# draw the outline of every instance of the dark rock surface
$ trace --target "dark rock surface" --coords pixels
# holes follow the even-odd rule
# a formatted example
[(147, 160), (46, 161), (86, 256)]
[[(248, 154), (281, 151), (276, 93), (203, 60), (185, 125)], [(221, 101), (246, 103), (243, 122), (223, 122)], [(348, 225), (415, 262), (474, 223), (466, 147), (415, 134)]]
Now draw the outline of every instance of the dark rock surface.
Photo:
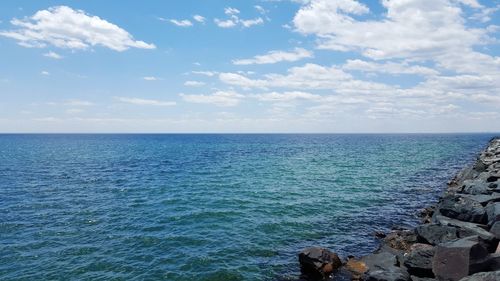
[(469, 275), (480, 271), (487, 268), (486, 261), (489, 252), (480, 244), (477, 237), (469, 237), (467, 238), (441, 244), (436, 247), (436, 249), (432, 267), (435, 275), (439, 280), (458, 280)]
[(422, 277), (434, 277), (433, 269), (432, 265), (432, 261), (435, 251), (434, 247), (430, 245), (426, 244), (414, 244), (411, 249), (409, 253), (404, 257), (404, 265), (407, 269), (410, 274), (415, 276)]
[(328, 279), (331, 274), (343, 265), (338, 255), (326, 249), (318, 247), (311, 247), (303, 250), (299, 255), (299, 260), (301, 267), (301, 271), (307, 280), (324, 280)]
[(485, 272), (477, 273), (467, 277), (460, 279), (460, 281), (496, 281), (500, 280), (500, 271), (495, 271), (493, 272)]
[(436, 245), (443, 242), (448, 242), (454, 240), (458, 238), (458, 232), (456, 227), (440, 225), (441, 224), (430, 223), (432, 224), (427, 224), (421, 225), (416, 228), (417, 240), (422, 243), (428, 243), (426, 244)]

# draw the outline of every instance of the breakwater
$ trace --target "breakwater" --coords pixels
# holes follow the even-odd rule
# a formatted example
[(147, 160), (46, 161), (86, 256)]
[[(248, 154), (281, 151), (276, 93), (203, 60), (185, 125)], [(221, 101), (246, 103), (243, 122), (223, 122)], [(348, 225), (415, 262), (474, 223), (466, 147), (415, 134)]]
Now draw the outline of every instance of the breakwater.
[(342, 280), (347, 278), (354, 280), (392, 280), (396, 281), (439, 280), (463, 281), (484, 280), (500, 280), (500, 249), (498, 244), (500, 237), (500, 138), (493, 138), (481, 153), (474, 164), (465, 168), (450, 181), (447, 189), (437, 204), (422, 211), (422, 224), (413, 229), (397, 228), (389, 233), (375, 233), (381, 240), (380, 247), (373, 253), (358, 259), (352, 256), (343, 261), (335, 253), (323, 248), (313, 247), (303, 250), (299, 255), (303, 280)]

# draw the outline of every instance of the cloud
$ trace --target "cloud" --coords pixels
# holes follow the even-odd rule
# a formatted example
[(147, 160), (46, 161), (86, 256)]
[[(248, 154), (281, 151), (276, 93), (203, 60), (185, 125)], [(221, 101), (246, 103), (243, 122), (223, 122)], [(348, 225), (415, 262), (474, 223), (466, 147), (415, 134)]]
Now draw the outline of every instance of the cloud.
[(130, 48), (155, 49), (155, 45), (136, 40), (125, 30), (114, 24), (95, 16), (88, 15), (83, 10), (75, 10), (66, 6), (58, 6), (38, 11), (32, 17), (21, 19), (14, 19), (10, 22), (19, 29), (6, 31), (0, 31), (0, 35), (17, 40), (20, 45), (26, 47), (45, 47), (48, 45), (52, 45), (56, 47), (75, 50), (83, 50), (95, 46), (102, 46), (117, 51), (124, 51)]
[(60, 55), (54, 52), (50, 51), (50, 52), (43, 54), (43, 56), (54, 59), (60, 59), (64, 58)]
[(74, 99), (71, 100), (68, 100), (63, 103), (63, 105), (76, 107), (81, 106), (92, 106), (95, 104), (89, 101)]
[(194, 15), (193, 18), (194, 20), (200, 23), (205, 23), (206, 18), (200, 15)]
[(67, 109), (65, 112), (68, 114), (76, 114), (83, 113), (84, 111), (84, 110), (77, 108), (69, 108), (71, 109)]
[(162, 79), (154, 76), (147, 76), (142, 78), (144, 79), (142, 80), (151, 81), (155, 81), (160, 80)]
[(218, 72), (212, 71), (192, 71), (191, 73), (193, 74), (202, 75), (210, 77), (214, 76), (218, 74)]
[(301, 48), (295, 48), (294, 51), (289, 52), (281, 51), (271, 51), (264, 55), (258, 55), (251, 59), (246, 59), (234, 60), (232, 64), (239, 65), (262, 64), (271, 64), (280, 62), (284, 61), (291, 62), (297, 61), (305, 58), (309, 58), (313, 57), (313, 53), (305, 49)]
[(199, 87), (205, 85), (205, 83), (200, 81), (187, 81), (183, 84), (186, 86), (195, 87)]
[(194, 103), (207, 104), (211, 104), (222, 107), (228, 107), (237, 106), (241, 100), (244, 96), (235, 92), (231, 91), (218, 91), (210, 95), (201, 95), (179, 94), (186, 102)]
[[(465, 27), (461, 9), (454, 1), (444, 0), (418, 0), (396, 1), (381, 1), (387, 12), (382, 20), (358, 20), (351, 16), (366, 14), (370, 11), (368, 7), (356, 1), (350, 0), (335, 1), (323, 0), (313, 0), (308, 4), (302, 7), (296, 14), (293, 20), (296, 31), (305, 34), (316, 34), (319, 39), (318, 48), (339, 51), (360, 51), (364, 56), (374, 59), (388, 59), (392, 58), (419, 59), (424, 60), (452, 52), (463, 52), (471, 49), (472, 45), (479, 44), (487, 39), (486, 31), (479, 29)], [(474, 1), (469, 1), (468, 5), (473, 5)]]
[(261, 17), (253, 19), (245, 20), (240, 20), (241, 24), (245, 27), (247, 27), (247, 28), (255, 25), (259, 25), (264, 23), (264, 21)]
[(51, 74), (47, 71), (41, 71), (40, 74), (45, 76), (49, 76)]
[(168, 21), (175, 25), (181, 27), (189, 27), (193, 26), (193, 23), (189, 20), (186, 19), (182, 20), (171, 19)]
[(223, 73), (219, 74), (219, 79), (224, 83), (234, 86), (239, 86), (245, 88), (274, 88), (297, 89), (333, 89), (339, 92), (344, 92), (386, 91), (395, 88), (379, 83), (371, 82), (354, 79), (352, 75), (344, 71), (336, 65), (327, 67), (316, 64), (309, 63), (302, 66), (289, 68), (287, 75), (273, 73), (264, 75), (261, 79), (252, 79), (240, 74), (234, 73)]
[(252, 96), (260, 101), (277, 102), (284, 102), (296, 100), (315, 100), (317, 101), (321, 99), (321, 96), (316, 94), (306, 93), (308, 92), (295, 91), (291, 91), (293, 92), (285, 92), (281, 93), (275, 92), (254, 95)]
[(175, 106), (177, 102), (169, 101), (164, 101), (149, 99), (136, 98), (124, 97), (115, 97), (119, 102), (126, 103), (135, 105), (150, 106)]
[(228, 7), (224, 9), (224, 13), (230, 18), (224, 20), (216, 18), (214, 19), (214, 23), (218, 26), (222, 28), (230, 28), (235, 27), (239, 25), (246, 28), (256, 25), (264, 24), (264, 20), (260, 17), (259, 17), (252, 19), (240, 19), (239, 16), (240, 12), (239, 10), (235, 8)]
[(431, 68), (418, 65), (411, 65), (406, 62), (400, 63), (392, 62), (380, 63), (370, 62), (358, 59), (348, 60), (343, 66), (343, 70), (355, 70), (365, 72), (372, 72), (385, 73), (398, 75), (401, 74), (413, 74), (426, 76), (435, 75), (439, 74), (439, 72)]

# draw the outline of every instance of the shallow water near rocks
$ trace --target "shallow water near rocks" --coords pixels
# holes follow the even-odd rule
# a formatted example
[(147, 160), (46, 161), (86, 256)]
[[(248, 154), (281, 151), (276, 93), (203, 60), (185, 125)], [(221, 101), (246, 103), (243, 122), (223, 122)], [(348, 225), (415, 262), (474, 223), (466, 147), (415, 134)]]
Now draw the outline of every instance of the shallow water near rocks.
[(342, 255), (361, 255), (371, 252), (377, 244), (373, 231), (388, 231), (393, 224), (413, 226), (419, 221), (414, 215), (419, 209), (435, 202), (450, 178), (460, 169), (472, 161), (493, 135), (485, 134), (405, 135), (0, 135), (0, 280), (56, 280), (81, 279), (104, 280), (263, 280), (292, 279), (298, 276), (297, 252), (310, 245), (327, 247)]

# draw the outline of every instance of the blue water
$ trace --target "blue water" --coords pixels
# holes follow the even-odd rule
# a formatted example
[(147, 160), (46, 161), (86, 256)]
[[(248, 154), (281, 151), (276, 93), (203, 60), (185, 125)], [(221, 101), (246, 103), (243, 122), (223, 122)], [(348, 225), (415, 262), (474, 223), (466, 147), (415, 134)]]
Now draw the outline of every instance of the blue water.
[(343, 255), (361, 255), (372, 251), (378, 244), (371, 234), (376, 230), (388, 230), (393, 225), (415, 225), (419, 220), (414, 216), (417, 210), (434, 202), (454, 173), (471, 161), (492, 136), (484, 134), (458, 135), (0, 135), (0, 280), (272, 280), (297, 277), (298, 273), (297, 254), (302, 248), (312, 245), (326, 246)]

